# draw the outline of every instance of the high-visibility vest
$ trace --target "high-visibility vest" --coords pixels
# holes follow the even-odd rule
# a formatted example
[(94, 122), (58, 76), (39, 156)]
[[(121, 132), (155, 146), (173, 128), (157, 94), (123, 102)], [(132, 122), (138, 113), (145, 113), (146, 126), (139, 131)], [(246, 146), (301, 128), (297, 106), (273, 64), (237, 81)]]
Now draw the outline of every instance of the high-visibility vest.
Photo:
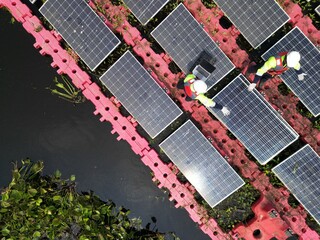
[(288, 52), (283, 52), (279, 53), (276, 57), (275, 55), (276, 63), (276, 67), (269, 70), (268, 71), (269, 74), (274, 75), (279, 75), (288, 70), (289, 68), (286, 66), (284, 66), (283, 61), (284, 58), (282, 57), (285, 56), (285, 58)]
[(185, 82), (184, 83), (184, 89), (186, 93), (186, 95), (192, 99), (197, 99), (195, 98), (199, 95), (197, 94), (191, 90), (191, 86), (195, 81), (195, 79), (191, 79)]

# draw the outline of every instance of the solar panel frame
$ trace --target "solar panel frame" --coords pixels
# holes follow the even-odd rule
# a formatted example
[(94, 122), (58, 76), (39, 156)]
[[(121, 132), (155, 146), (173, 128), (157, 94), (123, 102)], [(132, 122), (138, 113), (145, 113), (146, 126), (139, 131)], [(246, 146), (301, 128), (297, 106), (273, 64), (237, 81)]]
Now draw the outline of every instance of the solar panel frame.
[[(39, 11), (63, 38), (67, 43), (77, 54), (91, 70), (95, 70), (104, 60), (121, 42), (96, 13), (84, 0), (47, 0), (41, 7)], [(93, 41), (88, 41), (89, 37), (95, 38)], [(85, 32), (86, 27), (91, 30)], [(77, 43), (76, 40), (81, 41), (81, 44)], [(86, 16), (82, 20), (81, 15)], [(67, 27), (62, 26), (66, 23)], [(99, 52), (95, 51), (99, 48)], [(98, 42), (97, 44), (94, 40)], [(81, 38), (82, 33), (83, 37)], [(108, 44), (104, 43), (108, 42)]]
[(243, 180), (220, 154), (199, 130), (189, 119), (159, 145), (164, 152), (172, 161), (207, 202), (212, 207), (214, 207), (240, 188), (246, 183)]
[[(138, 1), (136, 0), (123, 0), (125, 4), (130, 10), (134, 16), (138, 19), (141, 24), (146, 25), (162, 8), (167, 4), (169, 0), (151, 0), (147, 1), (143, 0)], [(143, 12), (137, 12), (141, 9), (143, 9)], [(146, 7), (144, 3), (148, 4)], [(145, 15), (149, 15), (147, 17), (143, 16)], [(153, 6), (155, 6), (155, 9), (153, 9)], [(145, 14), (146, 10), (148, 14)], [(142, 7), (140, 3), (142, 3)], [(155, 5), (150, 5), (153, 4)]]
[(315, 8), (315, 12), (320, 16), (320, 5)]
[[(320, 112), (320, 82), (316, 80), (320, 78), (320, 51), (304, 34), (298, 27), (295, 27), (268, 50), (262, 55), (262, 59), (266, 60), (270, 57), (280, 52), (287, 51), (296, 50), (300, 52), (302, 57), (300, 61), (302, 69), (308, 74), (303, 81), (299, 81), (297, 75), (293, 69), (290, 69), (286, 72), (280, 76), (283, 81), (290, 89), (300, 100), (309, 111), (315, 116), (319, 116)], [(299, 37), (302, 40), (298, 40)], [(305, 68), (307, 65), (308, 69)]]
[(165, 92), (133, 55), (128, 49), (99, 79), (126, 109), (138, 122), (145, 131), (154, 139), (159, 134), (183, 113), (182, 111)]
[[(236, 78), (231, 81), (228, 85), (212, 98), (215, 101), (229, 108), (231, 112), (229, 116), (224, 116), (220, 110), (214, 108), (208, 107), (208, 110), (224, 124), (231, 132), (246, 148), (258, 161), (260, 164), (264, 165), (298, 138), (299, 136), (292, 128), (269, 104), (260, 94), (255, 88), (253, 92), (249, 92), (247, 89), (249, 82), (241, 73)], [(255, 125), (250, 125), (247, 123), (252, 123)], [(274, 138), (279, 135), (278, 139)], [(258, 137), (257, 133), (261, 133)], [(277, 141), (277, 145), (273, 144)]]
[[(216, 69), (206, 81), (209, 89), (217, 83), (236, 67), (218, 46), (182, 3), (180, 3), (177, 8), (172, 11), (151, 33), (151, 34), (159, 44), (170, 56), (179, 67), (185, 74), (193, 72), (191, 68), (198, 59), (202, 52), (205, 51), (217, 59), (216, 60), (215, 65)], [(168, 28), (172, 28), (169, 32)]]
[[(319, 225), (320, 223), (320, 181), (319, 177), (320, 173), (320, 158), (318, 154), (313, 150), (311, 146), (307, 144), (302, 148), (289, 157), (272, 169), (273, 173), (280, 179), (287, 188), (297, 199), (312, 216), (316, 220)], [(304, 192), (301, 191), (302, 188)]]
[[(251, 4), (256, 4), (256, 6), (249, 6), (247, 13), (244, 9), (249, 5), (248, 1), (220, 0), (214, 0), (220, 8), (225, 14), (232, 23), (241, 33), (250, 44), (252, 46), (255, 48), (259, 47), (262, 43), (266, 41), (271, 35), (281, 28), (284, 24), (290, 20), (290, 16), (285, 12), (277, 2), (273, 0), (259, 1), (251, 1)], [(280, 16), (281, 20), (279, 20), (280, 24), (275, 25), (276, 21), (278, 21), (279, 16), (273, 14), (281, 10), (282, 16)], [(267, 33), (262, 35), (262, 28)], [(270, 26), (275, 26), (274, 28), (270, 29)], [(243, 16), (248, 19), (242, 19)], [(261, 38), (257, 38), (257, 36), (261, 36)], [(262, 8), (266, 6), (269, 8)], [(236, 8), (232, 7), (236, 5)], [(265, 16), (265, 18), (261, 17)]]

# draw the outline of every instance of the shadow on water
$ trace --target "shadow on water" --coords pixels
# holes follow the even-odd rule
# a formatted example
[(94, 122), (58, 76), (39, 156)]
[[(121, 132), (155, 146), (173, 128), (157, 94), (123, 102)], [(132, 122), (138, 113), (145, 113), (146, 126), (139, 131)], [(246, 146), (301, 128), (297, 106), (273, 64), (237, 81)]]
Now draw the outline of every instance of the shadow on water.
[(32, 46), (34, 39), (22, 28), (20, 23), (10, 24), (10, 14), (0, 9), (0, 79), (1, 83), (0, 92), (0, 132), (1, 136), (0, 141), (0, 189), (8, 184), (11, 176), (12, 162), (28, 157), (34, 160), (45, 160), (45, 173), (53, 173), (54, 170), (59, 169), (65, 177), (75, 174), (77, 178), (79, 192), (92, 190), (103, 199), (111, 198), (118, 206), (122, 205), (130, 209), (133, 217), (141, 217), (144, 227), (149, 223), (150, 228), (156, 227), (160, 232), (173, 231), (183, 239), (197, 240), (208, 239), (190, 218), (184, 209), (176, 209), (165, 194), (152, 183), (149, 169), (143, 165), (138, 156), (132, 152), (129, 145), (123, 141), (118, 142), (115, 136), (110, 133), (112, 127), (107, 123), (99, 123), (99, 117), (93, 115), (94, 107), (89, 101), (75, 106), (52, 95), (45, 88), (51, 84), (53, 78), (58, 75), (50, 66), (51, 58), (42, 56)]

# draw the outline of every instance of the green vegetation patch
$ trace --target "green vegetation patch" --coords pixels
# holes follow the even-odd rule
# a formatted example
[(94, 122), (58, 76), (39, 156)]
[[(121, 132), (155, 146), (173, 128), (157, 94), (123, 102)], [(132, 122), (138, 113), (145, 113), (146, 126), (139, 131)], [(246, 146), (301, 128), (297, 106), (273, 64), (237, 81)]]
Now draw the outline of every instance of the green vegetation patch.
[(28, 158), (22, 162), (20, 169), (15, 163), (14, 167), (12, 180), (7, 188), (2, 191), (0, 203), (0, 236), (2, 240), (8, 239), (77, 239), (82, 240), (97, 239), (101, 240), (106, 239), (110, 240), (115, 239), (165, 239), (165, 234), (150, 231), (142, 228), (140, 219), (129, 219), (128, 215), (131, 212), (123, 207), (117, 208), (112, 201), (105, 202), (100, 199), (92, 192), (78, 194), (76, 190), (75, 176), (73, 175), (68, 179), (61, 179), (61, 174), (58, 170), (51, 176), (42, 176), (42, 171), (44, 167), (43, 162), (32, 163)]
[(237, 192), (234, 193), (215, 207), (211, 208), (201, 197), (197, 196), (197, 200), (207, 209), (209, 216), (213, 217), (217, 222), (220, 227), (226, 232), (232, 230), (237, 223), (245, 223), (254, 217), (254, 214), (251, 208), (252, 204), (260, 197), (260, 192), (251, 185), (247, 179), (246, 184), (240, 188)]

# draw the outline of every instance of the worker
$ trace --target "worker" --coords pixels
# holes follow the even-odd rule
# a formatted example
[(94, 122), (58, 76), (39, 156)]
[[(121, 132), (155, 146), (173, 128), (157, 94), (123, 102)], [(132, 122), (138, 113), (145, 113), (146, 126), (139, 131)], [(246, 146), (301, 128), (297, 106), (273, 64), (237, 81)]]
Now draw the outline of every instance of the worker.
[(289, 68), (293, 68), (296, 72), (298, 77), (298, 80), (303, 81), (306, 74), (302, 70), (300, 65), (300, 61), (301, 57), (300, 53), (296, 51), (292, 51), (288, 52), (282, 52), (275, 56), (270, 57), (264, 64), (260, 69), (258, 66), (253, 66), (253, 71), (248, 70), (249, 73), (256, 71), (255, 76), (253, 82), (248, 87), (248, 91), (252, 91), (256, 86), (259, 81), (258, 88), (262, 88), (262, 86), (267, 80), (272, 78), (283, 73), (289, 69)]
[(184, 89), (187, 96), (186, 97), (186, 101), (199, 100), (203, 105), (221, 110), (224, 116), (228, 116), (231, 112), (227, 108), (215, 102), (211, 99), (207, 97), (203, 94), (207, 92), (207, 84), (202, 80), (197, 79), (195, 75), (193, 74), (188, 74), (184, 80), (179, 82), (177, 87), (181, 89)]

